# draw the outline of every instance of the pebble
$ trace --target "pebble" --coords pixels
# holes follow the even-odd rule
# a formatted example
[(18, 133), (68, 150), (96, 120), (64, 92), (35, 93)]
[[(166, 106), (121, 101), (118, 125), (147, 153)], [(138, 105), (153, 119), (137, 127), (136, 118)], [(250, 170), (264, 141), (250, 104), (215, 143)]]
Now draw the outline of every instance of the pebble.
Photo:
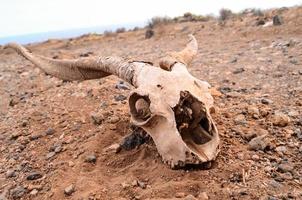
[(190, 194), (188, 195), (183, 199), (186, 200), (196, 200), (198, 199), (194, 197), (194, 196)]
[(181, 192), (177, 192), (175, 195), (176, 198), (184, 198), (185, 197), (185, 193)]
[(283, 173), (287, 172), (291, 172), (294, 168), (292, 164), (288, 163), (282, 163), (278, 166), (277, 171), (279, 171)]
[(146, 188), (146, 184), (143, 182), (138, 180), (137, 183), (137, 184), (140, 188), (145, 189)]
[(120, 118), (117, 116), (113, 116), (109, 118), (108, 121), (109, 123), (114, 124), (118, 122), (119, 120), (120, 122)]
[(15, 199), (21, 198), (27, 191), (23, 186), (18, 186), (16, 187), (10, 191), (11, 196)]
[(280, 177), (283, 179), (288, 180), (292, 180), (293, 178), (292, 174), (289, 172), (284, 173), (280, 174)]
[(253, 159), (251, 160), (258, 161), (260, 160), (260, 157), (258, 155), (254, 154), (254, 156), (253, 154), (251, 158)]
[(284, 113), (280, 113), (278, 112), (274, 114), (272, 118), (273, 125), (277, 126), (284, 127), (288, 125), (290, 121), (290, 118), (286, 115)]
[(105, 118), (103, 114), (99, 113), (92, 113), (91, 116), (92, 119), (94, 124), (96, 125), (100, 125), (104, 120)]
[(75, 192), (75, 186), (72, 184), (68, 186), (64, 189), (64, 194), (68, 196), (69, 196), (73, 193)]
[(48, 128), (45, 132), (46, 135), (53, 135), (55, 132), (56, 131), (52, 128)]
[(287, 150), (286, 146), (278, 146), (278, 148), (277, 146), (275, 150), (280, 153), (282, 153), (282, 154), (286, 152)]
[(281, 188), (282, 186), (282, 184), (274, 180), (271, 180), (269, 183), (270, 186), (277, 189), (277, 188)]
[(201, 200), (208, 200), (209, 198), (206, 192), (202, 192), (198, 195), (198, 199)]
[(127, 97), (121, 94), (114, 96), (114, 100), (117, 101), (122, 101), (127, 99)]
[(114, 144), (113, 144), (106, 148), (105, 149), (104, 151), (108, 153), (118, 153), (121, 149), (121, 148), (120, 144), (116, 143)]
[(8, 178), (15, 177), (16, 175), (15, 170), (11, 169), (9, 169), (8, 171), (7, 169), (6, 176)]
[(124, 182), (122, 183), (121, 184), (123, 189), (128, 188), (130, 185)]
[(53, 157), (53, 155), (54, 157), (56, 153), (52, 151), (53, 152), (49, 152), (46, 156), (46, 159), (49, 159)]
[(271, 104), (274, 102), (272, 100), (265, 98), (261, 98), (261, 103), (264, 104), (269, 105), (267, 104)]
[(29, 193), (34, 196), (35, 195), (39, 192), (38, 191), (37, 189), (34, 189)]
[(130, 88), (124, 81), (120, 81), (118, 84), (117, 83), (115, 87), (118, 89), (126, 90), (130, 90)]
[(267, 146), (268, 148), (269, 143), (267, 139), (266, 138), (265, 139), (266, 135), (262, 135), (257, 137), (256, 137), (251, 140), (248, 144), (249, 146), (248, 148), (251, 150), (256, 150), (254, 151), (261, 150), (263, 151)]
[(42, 178), (42, 174), (38, 172), (34, 172), (30, 173), (27, 177), (27, 180), (34, 180)]
[(237, 68), (239, 69), (235, 69), (233, 72), (233, 74), (238, 74), (244, 72), (246, 70), (243, 68)]
[(250, 114), (252, 117), (257, 119), (258, 117), (259, 119), (260, 113), (260, 112), (258, 108), (254, 106), (249, 106), (248, 109), (249, 116)]
[(95, 163), (97, 159), (95, 154), (89, 154), (91, 155), (87, 155), (85, 159), (85, 162), (91, 163)]
[(237, 115), (234, 119), (235, 124), (239, 125), (240, 124), (245, 124), (246, 122), (245, 116), (242, 114), (238, 114), (240, 115)]

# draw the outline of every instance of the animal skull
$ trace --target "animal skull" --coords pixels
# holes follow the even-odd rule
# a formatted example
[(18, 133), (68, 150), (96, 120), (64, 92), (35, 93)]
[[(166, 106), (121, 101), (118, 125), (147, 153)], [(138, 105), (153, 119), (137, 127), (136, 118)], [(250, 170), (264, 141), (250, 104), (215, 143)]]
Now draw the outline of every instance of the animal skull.
[(197, 164), (214, 160), (219, 152), (219, 135), (215, 124), (210, 114), (213, 109), (213, 99), (210, 93), (209, 84), (194, 77), (188, 72), (187, 67), (197, 52), (197, 42), (194, 37), (190, 34), (190, 41), (184, 51), (172, 53), (161, 60), (160, 67), (156, 67), (149, 63), (136, 61), (128, 61), (122, 58), (114, 57), (85, 58), (74, 60), (56, 60), (34, 55), (23, 47), (17, 44), (9, 44), (6, 46), (12, 48), (39, 67), (47, 73), (65, 80), (82, 80), (100, 78), (113, 74), (131, 83), (136, 88), (130, 93), (129, 100), (131, 119), (133, 124), (145, 130), (152, 138), (163, 160), (172, 167), (181, 166), (188, 164)]

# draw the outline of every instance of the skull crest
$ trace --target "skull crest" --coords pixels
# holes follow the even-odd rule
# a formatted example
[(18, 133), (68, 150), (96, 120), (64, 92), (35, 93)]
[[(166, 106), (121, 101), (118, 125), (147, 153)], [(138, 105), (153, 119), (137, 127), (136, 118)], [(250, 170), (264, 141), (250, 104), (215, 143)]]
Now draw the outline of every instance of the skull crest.
[(197, 51), (197, 42), (194, 36), (190, 35), (190, 41), (185, 49), (179, 52), (172, 53), (161, 60), (160, 67), (156, 67), (149, 63), (134, 61), (129, 61), (116, 57), (101, 57), (94, 59), (90, 58), (73, 60), (56, 60), (34, 55), (23, 47), (17, 44), (9, 44), (6, 46), (12, 48), (46, 72), (51, 75), (67, 80), (84, 80), (89, 79), (102, 78), (111, 74), (116, 75), (132, 84), (135, 88), (129, 95), (129, 104), (132, 123), (136, 126), (140, 127), (150, 135), (155, 143), (156, 147), (164, 162), (168, 163), (172, 167), (183, 166), (187, 164), (197, 164), (214, 160), (219, 152), (219, 137), (217, 128), (210, 114), (213, 109), (213, 99), (210, 93), (210, 86), (207, 82), (199, 80), (190, 74), (187, 68)]

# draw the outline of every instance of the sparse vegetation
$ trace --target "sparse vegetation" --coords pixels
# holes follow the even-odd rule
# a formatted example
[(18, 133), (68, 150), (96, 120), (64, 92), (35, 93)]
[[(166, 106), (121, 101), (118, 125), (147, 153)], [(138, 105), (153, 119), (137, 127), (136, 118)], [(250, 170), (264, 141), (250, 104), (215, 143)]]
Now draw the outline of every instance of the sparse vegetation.
[(220, 21), (224, 21), (230, 18), (234, 15), (232, 11), (228, 9), (222, 8), (219, 12), (219, 19)]
[(148, 22), (147, 27), (149, 28), (153, 28), (159, 25), (164, 25), (174, 22), (174, 20), (168, 17), (154, 17)]
[(122, 33), (126, 31), (127, 30), (123, 27), (119, 28), (116, 30), (116, 33)]

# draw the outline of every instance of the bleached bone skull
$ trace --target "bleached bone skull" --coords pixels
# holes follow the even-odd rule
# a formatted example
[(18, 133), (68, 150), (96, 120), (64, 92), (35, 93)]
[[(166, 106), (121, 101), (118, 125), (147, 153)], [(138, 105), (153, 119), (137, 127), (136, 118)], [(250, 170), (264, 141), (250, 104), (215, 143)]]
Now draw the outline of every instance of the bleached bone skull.
[(127, 81), (135, 87), (131, 92), (129, 96), (129, 102), (131, 118), (132, 123), (146, 131), (152, 138), (164, 162), (168, 163), (171, 167), (182, 166), (189, 164), (197, 164), (214, 160), (219, 152), (219, 135), (215, 124), (210, 114), (213, 109), (213, 99), (210, 93), (210, 86), (207, 82), (197, 79), (188, 72), (187, 67), (190, 63), (197, 52), (197, 42), (194, 36), (190, 35), (190, 41), (184, 50), (172, 53), (162, 59), (160, 63), (160, 67), (155, 67), (150, 63), (138, 61), (131, 61), (116, 57), (83, 58), (75, 60), (55, 60), (33, 54), (23, 47), (17, 44), (9, 44), (6, 46), (12, 48), (39, 67), (47, 73), (65, 80), (82, 80), (102, 78), (112, 74), (117, 76)]

